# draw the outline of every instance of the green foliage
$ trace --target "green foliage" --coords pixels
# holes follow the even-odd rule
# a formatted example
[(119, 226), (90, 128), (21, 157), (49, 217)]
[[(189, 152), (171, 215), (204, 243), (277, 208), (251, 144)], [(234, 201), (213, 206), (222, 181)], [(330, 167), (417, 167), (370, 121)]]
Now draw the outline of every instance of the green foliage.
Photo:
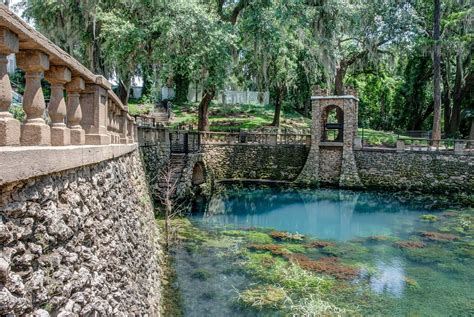
[(425, 221), (432, 222), (437, 222), (439, 220), (437, 216), (435, 215), (428, 214), (420, 216), (420, 219)]
[(251, 289), (246, 290), (239, 294), (239, 300), (245, 304), (252, 307), (260, 309), (267, 308), (278, 309), (282, 308), (287, 297), (287, 295), (284, 289), (280, 287), (269, 286), (261, 286)]
[(21, 106), (14, 106), (9, 108), (9, 112), (13, 115), (13, 117), (21, 122), (25, 122), (24, 121), (26, 117), (26, 114)]
[(233, 236), (237, 236), (244, 237), (249, 243), (260, 244), (271, 244), (273, 241), (271, 237), (267, 234), (262, 232), (253, 231), (233, 230), (228, 230), (223, 232), (224, 235)]
[[(205, 91), (216, 92), (221, 89), (270, 91), (272, 105), (282, 105), (284, 114), (309, 112), (309, 99), (314, 85), (320, 85), (334, 91), (338, 86), (353, 85), (358, 89), (360, 97), (360, 125), (366, 128), (389, 131), (430, 130), (433, 110), (431, 50), (433, 42), (430, 35), (433, 21), (433, 5), (430, 1), (356, 0), (335, 0), (317, 1), (295, 0), (232, 1), (188, 0), (166, 1), (144, 0), (64, 1), (21, 0), (20, 5), (24, 10), (24, 17), (33, 21), (37, 29), (96, 73), (115, 78), (123, 91), (129, 89), (135, 75), (141, 77), (144, 83), (145, 102), (154, 103), (159, 98), (162, 86), (175, 87), (178, 101), (185, 101), (189, 84), (196, 84)], [(470, 22), (474, 13), (469, 1), (445, 0), (443, 4), (441, 49), (442, 57), (444, 127), (451, 136), (464, 137), (468, 135), (474, 112), (472, 105), (474, 69), (472, 59), (474, 32)], [(273, 112), (264, 117), (235, 120), (231, 126), (251, 128), (271, 124)], [(375, 145), (386, 144), (386, 140), (374, 136), (368, 141)], [(224, 130), (219, 120), (215, 120), (216, 130)], [(196, 121), (198, 116), (194, 113), (185, 121)], [(293, 122), (282, 122), (282, 126), (292, 126)], [(140, 109), (133, 109), (135, 115), (143, 113)]]
[(207, 280), (211, 277), (211, 273), (208, 271), (204, 269), (197, 269), (193, 271), (191, 275), (193, 279), (197, 279), (203, 281)]

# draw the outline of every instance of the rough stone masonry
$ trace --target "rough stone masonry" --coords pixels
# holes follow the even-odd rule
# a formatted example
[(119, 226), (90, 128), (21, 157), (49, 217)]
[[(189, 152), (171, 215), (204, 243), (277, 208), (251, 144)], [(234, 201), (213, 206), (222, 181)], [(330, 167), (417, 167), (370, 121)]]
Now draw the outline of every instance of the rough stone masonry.
[(153, 211), (142, 164), (137, 150), (129, 154), (96, 164), (8, 185), (1, 188), (0, 215), (0, 314), (55, 316), (114, 315), (118, 316), (147, 315), (156, 316), (160, 314), (160, 251)]

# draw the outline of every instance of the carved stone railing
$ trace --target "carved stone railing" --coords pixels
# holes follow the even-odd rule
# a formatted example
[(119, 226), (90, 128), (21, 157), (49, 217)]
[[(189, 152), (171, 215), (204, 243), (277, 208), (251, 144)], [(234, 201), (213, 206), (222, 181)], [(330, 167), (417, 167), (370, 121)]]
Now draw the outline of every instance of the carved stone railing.
[(405, 138), (397, 140), (396, 147), (397, 152), (405, 152), (409, 151), (414, 152), (431, 152), (452, 153), (460, 155), (474, 155), (474, 140), (459, 140), (449, 139), (435, 140), (419, 138)]
[[(111, 89), (111, 85), (104, 77), (94, 74), (76, 60), (46, 38), (13, 13), (4, 5), (0, 3), (0, 148), (6, 146), (54, 146), (128, 144), (135, 143), (135, 120), (129, 115), (128, 110)], [(25, 122), (21, 123), (8, 112), (12, 102), (12, 89), (7, 70), (7, 57), (15, 53), (18, 67), (25, 72), (26, 82), (22, 107), (27, 116)], [(48, 106), (46, 105), (41, 82), (42, 77), (51, 84), (51, 97)]]
[(274, 145), (311, 145), (311, 135), (305, 134), (283, 133), (268, 133), (246, 132), (231, 133), (223, 132), (202, 132), (201, 134), (202, 144), (211, 144), (215, 145), (220, 144), (251, 144)]

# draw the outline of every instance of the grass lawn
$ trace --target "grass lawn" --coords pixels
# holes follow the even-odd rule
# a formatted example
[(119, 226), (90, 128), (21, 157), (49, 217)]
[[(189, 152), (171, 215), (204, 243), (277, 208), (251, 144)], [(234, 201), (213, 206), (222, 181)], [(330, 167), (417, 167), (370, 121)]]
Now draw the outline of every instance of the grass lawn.
[[(246, 129), (251, 130), (261, 128), (266, 126), (270, 126), (273, 120), (274, 110), (273, 106), (250, 105), (228, 106), (224, 107), (216, 103), (212, 103), (209, 109), (209, 118), (212, 131), (238, 131), (242, 129)], [(197, 125), (198, 117), (198, 113), (197, 104), (186, 104), (182, 105), (173, 105), (173, 109), (174, 117), (171, 125), (176, 126), (180, 124), (190, 124)], [(281, 116), (281, 128), (305, 129), (310, 127), (311, 119), (302, 117), (299, 113), (283, 110)]]

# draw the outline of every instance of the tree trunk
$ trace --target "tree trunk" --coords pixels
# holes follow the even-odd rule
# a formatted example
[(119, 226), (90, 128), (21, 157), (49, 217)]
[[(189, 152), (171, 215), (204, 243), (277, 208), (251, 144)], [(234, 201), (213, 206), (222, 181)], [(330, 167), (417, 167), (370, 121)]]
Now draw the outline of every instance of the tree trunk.
[(335, 83), (335, 95), (344, 95), (344, 80), (347, 70), (348, 65), (343, 61), (337, 68), (336, 70)]
[(176, 91), (175, 102), (178, 103), (183, 103), (187, 102), (188, 91), (190, 80), (184, 76), (179, 74), (175, 75), (174, 79), (176, 86)]
[(474, 149), (474, 117), (471, 121), (471, 125), (470, 129), (469, 140), (473, 141), (470, 144), (471, 149)]
[[(434, 89), (434, 113), (432, 135), (432, 140), (441, 140), (441, 92), (440, 88), (441, 76), (440, 66), (441, 62), (440, 32), (440, 23), (441, 9), (440, 0), (434, 0), (434, 19), (433, 38), (434, 42), (433, 53), (434, 79), (433, 83)], [(433, 145), (437, 145), (435, 141)]]
[(449, 56), (443, 59), (444, 64), (442, 68), (443, 89), (442, 102), (444, 110), (444, 129), (449, 135), (450, 131), (451, 109), (451, 95), (449, 77)]
[(122, 102), (124, 105), (128, 104), (128, 102), (130, 91), (130, 83), (131, 79), (128, 75), (125, 79), (126, 80), (119, 79), (118, 92), (119, 97)]
[(142, 97), (151, 96), (155, 84), (154, 82), (153, 69), (152, 65), (144, 65), (143, 68), (143, 82)]
[(198, 131), (209, 131), (209, 121), (208, 116), (209, 106), (211, 102), (215, 95), (215, 89), (213, 88), (211, 89), (206, 89), (205, 94), (201, 101), (199, 105)]
[(463, 69), (462, 56), (460, 50), (456, 56), (456, 69), (455, 84), (453, 93), (453, 107), (450, 121), (449, 126), (449, 134), (455, 134), (459, 131), (461, 120), (462, 103), (463, 95), (462, 97), (463, 85)]
[(284, 94), (284, 87), (279, 87), (281, 86), (277, 87), (277, 96), (275, 106), (275, 110), (274, 117), (273, 121), (271, 125), (277, 127), (281, 126), (280, 125), (280, 122), (281, 112)]

